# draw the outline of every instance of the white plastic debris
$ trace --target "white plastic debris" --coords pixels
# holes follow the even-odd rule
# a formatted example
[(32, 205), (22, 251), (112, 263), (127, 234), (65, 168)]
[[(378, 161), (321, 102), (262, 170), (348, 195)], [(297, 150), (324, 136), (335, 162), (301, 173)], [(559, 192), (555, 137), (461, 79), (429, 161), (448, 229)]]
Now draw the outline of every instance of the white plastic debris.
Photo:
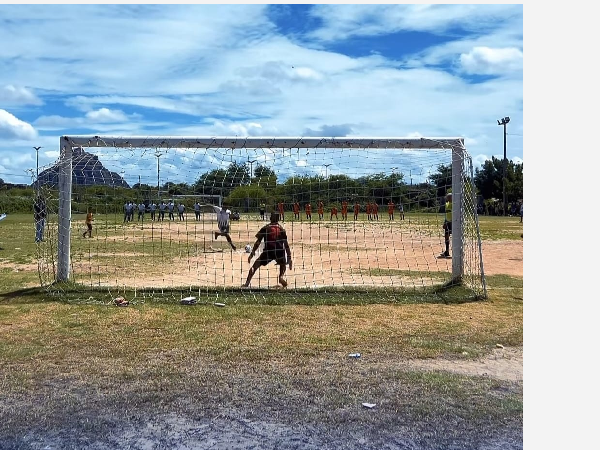
[(223, 307), (227, 306), (223, 303), (220, 303), (216, 302), (215, 301), (214, 306)]
[(191, 305), (196, 304), (196, 297), (192, 296), (184, 298), (180, 301), (181, 304), (186, 305)]
[(369, 403), (362, 403), (362, 406), (370, 409), (374, 408), (376, 405), (377, 404)]
[(361, 356), (361, 354), (359, 353), (350, 353), (348, 356), (348, 357), (353, 358), (360, 358)]

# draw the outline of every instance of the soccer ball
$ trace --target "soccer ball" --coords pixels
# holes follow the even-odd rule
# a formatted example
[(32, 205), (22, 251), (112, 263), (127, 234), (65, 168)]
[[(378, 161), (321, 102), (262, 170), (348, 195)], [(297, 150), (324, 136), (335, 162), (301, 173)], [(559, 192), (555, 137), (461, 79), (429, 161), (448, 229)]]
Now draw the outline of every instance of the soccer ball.
[(245, 251), (246, 253), (250, 253), (252, 248), (251, 248), (250, 244), (247, 244), (245, 247)]

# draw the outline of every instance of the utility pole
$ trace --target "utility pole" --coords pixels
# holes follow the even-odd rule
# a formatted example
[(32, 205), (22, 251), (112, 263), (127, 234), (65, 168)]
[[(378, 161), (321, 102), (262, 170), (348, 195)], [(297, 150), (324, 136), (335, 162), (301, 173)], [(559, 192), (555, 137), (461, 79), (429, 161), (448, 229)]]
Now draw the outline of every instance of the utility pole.
[(391, 199), (393, 202), (394, 190), (394, 185), (396, 184), (395, 171), (399, 168), (397, 167), (392, 167), (391, 169), (392, 173), (391, 188)]
[(38, 188), (39, 190), (39, 150), (44, 147), (39, 146), (37, 147), (33, 147), (36, 151), (36, 185)]
[(503, 195), (503, 215), (506, 216), (507, 210), (506, 182), (507, 180), (507, 165), (506, 146), (507, 148), (506, 139), (507, 134), (506, 131), (506, 126), (510, 121), (510, 117), (507, 116), (497, 121), (499, 126), (503, 126), (504, 130), (504, 147), (503, 170), (503, 177), (502, 181)]
[(161, 157), (163, 153), (162, 153), (157, 150), (156, 149), (155, 155), (157, 158), (157, 198), (160, 199), (160, 155)]
[(253, 177), (253, 163), (257, 162), (257, 160), (253, 160), (251, 161), (250, 160), (246, 161), (250, 164), (250, 177), (251, 181)]
[(327, 173), (328, 167), (332, 165), (331, 163), (329, 164), (324, 164), (325, 170), (325, 175), (327, 186), (327, 203), (329, 203), (329, 182)]

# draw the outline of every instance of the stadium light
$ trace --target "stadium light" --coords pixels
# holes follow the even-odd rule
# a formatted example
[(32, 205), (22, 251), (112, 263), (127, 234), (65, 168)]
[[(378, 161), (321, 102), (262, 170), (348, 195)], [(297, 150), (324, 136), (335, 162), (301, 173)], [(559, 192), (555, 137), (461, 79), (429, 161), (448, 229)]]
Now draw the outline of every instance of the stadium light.
[(328, 167), (332, 165), (331, 162), (330, 164), (326, 164), (322, 165), (325, 167), (325, 177), (327, 180), (328, 175), (327, 174)]
[(506, 140), (507, 133), (506, 132), (506, 126), (510, 121), (510, 117), (506, 116), (504, 118), (497, 120), (499, 126), (504, 126), (504, 147), (503, 170), (503, 177), (502, 181), (503, 195), (503, 215), (506, 216), (507, 208), (506, 185), (507, 168), (507, 164), (506, 147), (507, 147)]

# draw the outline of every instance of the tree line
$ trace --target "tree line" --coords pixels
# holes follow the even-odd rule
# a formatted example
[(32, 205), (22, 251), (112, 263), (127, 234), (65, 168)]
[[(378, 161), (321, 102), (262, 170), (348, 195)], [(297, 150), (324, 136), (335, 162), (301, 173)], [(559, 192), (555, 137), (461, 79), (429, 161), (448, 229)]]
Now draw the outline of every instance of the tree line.
[[(105, 209), (121, 208), (125, 201), (143, 202), (148, 203), (183, 195), (197, 196), (201, 200), (203, 195), (219, 195), (229, 207), (243, 211), (253, 210), (263, 204), (273, 207), (281, 201), (289, 208), (295, 201), (303, 205), (322, 201), (326, 206), (340, 203), (345, 200), (351, 203), (372, 201), (385, 206), (390, 200), (397, 204), (402, 204), (409, 208), (424, 211), (436, 211), (446, 193), (451, 187), (451, 164), (438, 166), (436, 172), (427, 177), (425, 182), (407, 184), (404, 173), (376, 173), (355, 178), (342, 174), (325, 177), (321, 175), (305, 175), (293, 176), (280, 183), (276, 174), (271, 168), (259, 164), (251, 174), (248, 163), (233, 162), (226, 168), (214, 169), (201, 174), (193, 184), (167, 182), (157, 191), (157, 187), (139, 183), (131, 187), (87, 186), (73, 185), (72, 201), (74, 211), (86, 211), (86, 205), (91, 203)], [(496, 203), (503, 198), (503, 160), (493, 157), (474, 171), (474, 184), (479, 206)], [(0, 179), (0, 212), (31, 211), (35, 193), (33, 189), (9, 184)], [(523, 197), (523, 164), (508, 161), (505, 181), (508, 204), (519, 203)], [(192, 197), (180, 200), (190, 208), (196, 200)], [(57, 193), (49, 193), (51, 198), (57, 198)], [(47, 188), (50, 192), (56, 188)]]

